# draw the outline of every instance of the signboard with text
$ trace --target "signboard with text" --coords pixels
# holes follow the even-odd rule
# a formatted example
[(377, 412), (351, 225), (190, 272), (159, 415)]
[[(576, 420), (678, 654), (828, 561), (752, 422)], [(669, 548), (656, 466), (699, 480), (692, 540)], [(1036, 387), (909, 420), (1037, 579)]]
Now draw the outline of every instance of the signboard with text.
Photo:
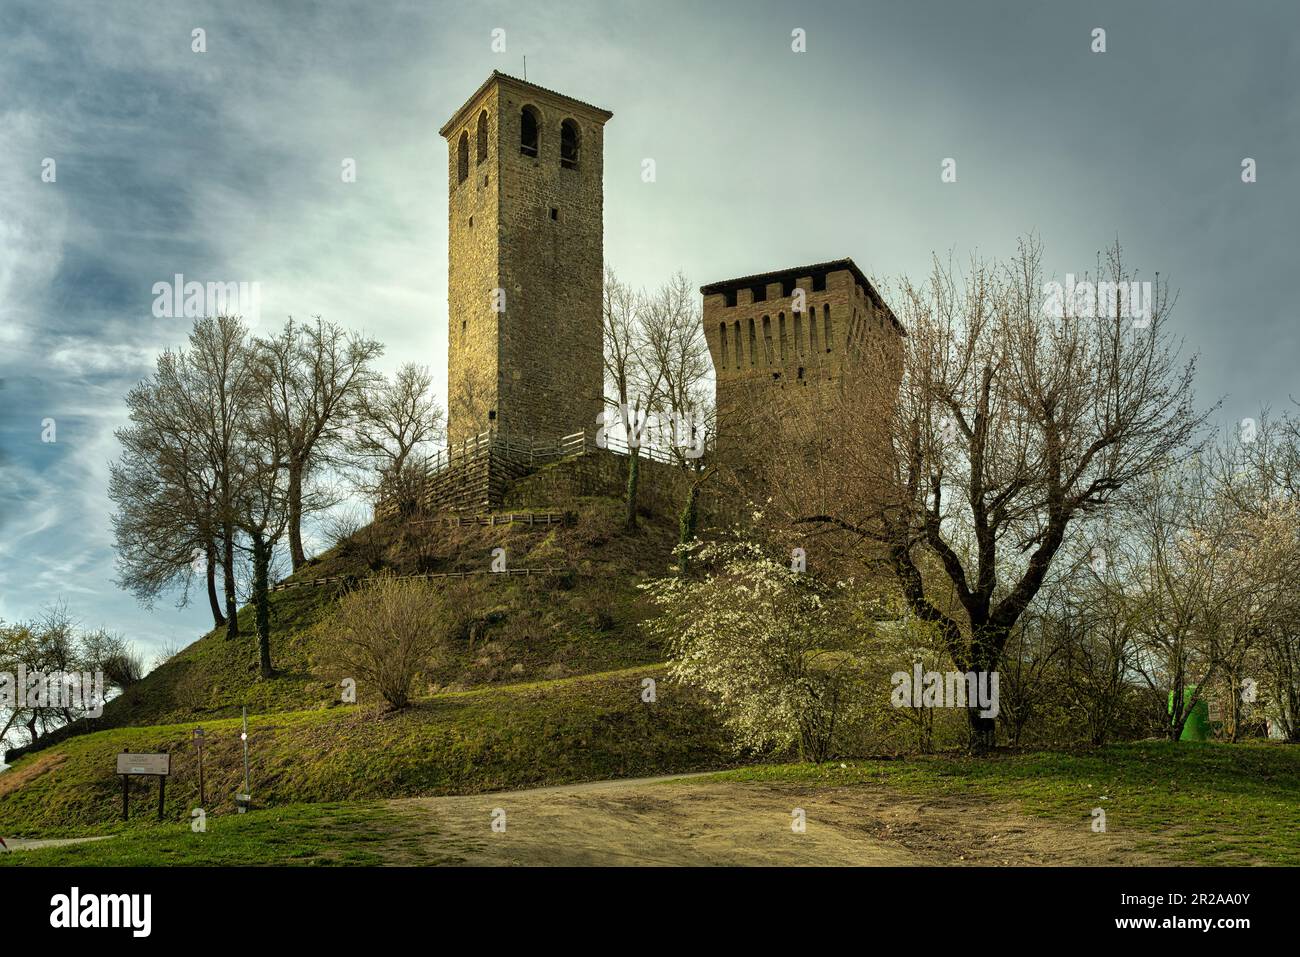
[(170, 755), (165, 753), (122, 753), (117, 756), (117, 774), (122, 775), (141, 775), (168, 776), (170, 772)]

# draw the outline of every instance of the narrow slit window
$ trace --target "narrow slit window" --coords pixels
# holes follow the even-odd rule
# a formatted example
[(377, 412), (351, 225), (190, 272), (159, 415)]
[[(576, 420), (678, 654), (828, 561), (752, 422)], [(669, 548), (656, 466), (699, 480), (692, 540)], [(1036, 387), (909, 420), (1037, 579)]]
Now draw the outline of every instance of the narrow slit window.
[(780, 364), (784, 365), (787, 357), (787, 339), (786, 318), (784, 313), (780, 313), (778, 319), (779, 351)]
[(719, 327), (719, 344), (720, 366), (725, 369), (728, 365), (728, 354), (727, 331), (726, 323), (721, 323)]
[(823, 304), (824, 331), (824, 338), (825, 348), (828, 353), (832, 351), (832, 329), (829, 304)]
[(756, 338), (755, 323), (753, 318), (748, 319), (748, 340), (749, 362), (751, 367), (756, 367), (756, 359), (755, 355), (757, 346)]

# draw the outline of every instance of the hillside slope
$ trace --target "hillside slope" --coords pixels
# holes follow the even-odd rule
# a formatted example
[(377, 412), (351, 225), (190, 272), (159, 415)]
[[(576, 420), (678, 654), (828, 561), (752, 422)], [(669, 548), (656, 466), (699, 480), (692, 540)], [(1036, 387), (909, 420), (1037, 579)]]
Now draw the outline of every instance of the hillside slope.
[[(239, 713), (246, 706), (250, 716), (251, 789), (255, 807), (474, 792), (719, 768), (737, 761), (714, 714), (700, 695), (666, 680), (663, 651), (639, 626), (651, 608), (637, 584), (668, 570), (677, 532), (673, 515), (646, 513), (639, 531), (624, 531), (622, 504), (614, 497), (563, 498), (563, 510), (509, 524), (379, 523), (365, 527), (285, 581), (271, 596), (273, 678), (259, 677), (251, 607), (240, 609), (241, 637), (228, 641), (222, 629), (206, 634), (106, 706), (104, 715), (46, 736), (0, 777), (0, 834), (50, 837), (152, 827), (158, 790), (138, 780), (132, 789), (133, 820), (123, 825), (115, 758), (122, 750), (171, 753), (166, 819), (184, 821), (195, 806), (220, 815), (233, 811), (233, 795), (244, 788)], [(445, 653), (418, 685), (414, 705), (395, 714), (363, 687), (355, 704), (342, 702), (336, 674), (321, 654), (340, 595), (380, 571), (432, 576), (431, 587), (446, 590)], [(193, 728), (205, 728), (205, 803), (200, 802)], [(528, 577), (493, 573), (489, 563), (504, 548), (507, 569), (538, 571)], [(655, 700), (642, 699), (647, 677), (657, 680)]]
[[(587, 677), (434, 695), (396, 714), (354, 705), (322, 710), (283, 712), (249, 720), (250, 776), (254, 807), (487, 791), (590, 780), (719, 768), (735, 762), (724, 735), (697, 694), (664, 680), (661, 667), (647, 666)], [(0, 835), (58, 837), (151, 826), (156, 819), (157, 786), (139, 778), (132, 785), (132, 822), (121, 823), (121, 784), (114, 771), (117, 753), (166, 751), (173, 757), (166, 792), (165, 820), (186, 820), (195, 807), (221, 815), (233, 811), (233, 795), (243, 789), (243, 754), (239, 719), (204, 720), (204, 803), (200, 803), (197, 758), (190, 723), (138, 728), (119, 728), (78, 736), (23, 759), (0, 777)], [(642, 700), (642, 680), (658, 677), (657, 701)]]
[[(350, 584), (384, 569), (401, 574), (467, 573), (467, 577), (434, 580), (433, 585), (447, 591), (451, 612), (445, 624), (449, 637), (445, 661), (430, 673), (423, 693), (591, 674), (663, 659), (663, 652), (637, 625), (650, 612), (637, 583), (668, 568), (676, 534), (669, 517), (647, 515), (637, 533), (623, 531), (621, 503), (603, 497), (571, 503), (566, 523), (531, 526), (525, 523), (454, 527), (437, 524), (377, 524), (364, 528), (284, 581), (289, 587), (271, 594), (273, 679), (259, 676), (251, 605), (240, 609), (241, 636), (231, 642), (222, 628), (208, 633), (105, 706), (104, 715), (43, 737), (34, 748), (11, 752), (12, 757), (37, 752), (71, 736), (112, 728), (233, 717), (245, 706), (254, 714), (324, 708), (339, 703), (340, 691), (319, 651), (337, 601)], [(557, 569), (556, 573), (527, 577), (493, 574), (488, 570), (495, 548), (504, 548), (509, 569)], [(343, 579), (324, 585), (309, 584), (319, 578)]]

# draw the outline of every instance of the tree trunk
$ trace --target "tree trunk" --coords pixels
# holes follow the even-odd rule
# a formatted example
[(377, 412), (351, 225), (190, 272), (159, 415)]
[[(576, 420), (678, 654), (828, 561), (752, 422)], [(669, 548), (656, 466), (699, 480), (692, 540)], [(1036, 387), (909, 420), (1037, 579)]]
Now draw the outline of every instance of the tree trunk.
[[(950, 647), (950, 656), (959, 669), (964, 672), (974, 671), (977, 675), (990, 674), (996, 670), (1010, 634), (1010, 629), (987, 623), (987, 618), (981, 619), (972, 613), (972, 636), (968, 663), (962, 664), (962, 649)], [(973, 702), (967, 701), (967, 712), (970, 735), (970, 749), (976, 753), (984, 753), (996, 748), (996, 716), (984, 717), (980, 712), (988, 709), (977, 701)], [(982, 686), (982, 682), (977, 682), (977, 687)]]
[(221, 604), (216, 587), (216, 574), (217, 556), (215, 544), (209, 540), (206, 546), (206, 584), (210, 607), (214, 620), (214, 628), (220, 628), (227, 622), (221, 610)]
[(270, 619), (268, 574), (272, 548), (260, 531), (251, 532), (253, 551), (253, 600), (255, 611), (256, 634), (259, 654), (260, 671), (263, 678), (269, 678), (274, 675), (270, 654)]
[(978, 704), (974, 707), (968, 707), (967, 712), (970, 734), (970, 749), (978, 754), (992, 750), (996, 747), (996, 718), (981, 716), (981, 708)]
[(288, 539), (292, 570), (296, 572), (306, 563), (301, 537), (302, 501), (302, 467), (293, 463), (288, 470)]
[[(698, 520), (698, 499), (699, 481), (692, 483), (688, 491), (686, 501), (679, 520), (679, 545), (683, 546), (688, 545), (695, 540)], [(689, 563), (689, 554), (683, 549), (678, 555), (678, 567), (679, 573), (684, 574), (688, 571)]]
[(636, 449), (632, 447), (629, 451), (628, 462), (628, 471), (626, 487), (626, 497), (625, 526), (627, 531), (633, 531), (637, 529), (637, 506), (639, 479), (639, 456)]
[(1175, 744), (1179, 742), (1190, 711), (1182, 703), (1183, 688), (1180, 682), (1176, 687), (1173, 709), (1169, 723), (1169, 740)]
[(1229, 719), (1231, 724), (1230, 742), (1235, 744), (1239, 741), (1241, 718), (1241, 703), (1240, 686), (1237, 674), (1234, 670), (1228, 676), (1228, 686), (1231, 693), (1229, 697), (1230, 703)]
[(228, 525), (223, 528), (223, 580), (226, 609), (226, 638), (231, 641), (239, 636), (237, 597), (235, 593), (234, 554), (234, 528)]

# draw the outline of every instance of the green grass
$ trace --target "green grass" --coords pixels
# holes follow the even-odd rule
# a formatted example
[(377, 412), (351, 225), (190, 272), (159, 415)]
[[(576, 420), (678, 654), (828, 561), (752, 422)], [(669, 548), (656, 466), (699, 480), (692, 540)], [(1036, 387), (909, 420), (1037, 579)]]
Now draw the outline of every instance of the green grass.
[[(458, 690), (599, 673), (662, 661), (664, 652), (639, 626), (651, 609), (636, 585), (667, 566), (676, 535), (672, 517), (647, 517), (639, 533), (623, 533), (620, 504), (610, 499), (583, 500), (576, 523), (563, 526), (473, 526), (451, 529), (434, 526), (380, 527), (384, 566), (400, 573), (484, 569), (494, 547), (505, 547), (510, 567), (577, 567), (579, 574), (558, 580), (487, 575), (435, 585), (455, 591), (446, 625), (449, 637), (441, 662), (427, 674), (427, 691)], [(277, 674), (269, 680), (260, 678), (252, 607), (239, 610), (240, 638), (227, 641), (224, 628), (210, 631), (107, 705), (102, 717), (46, 736), (42, 749), (85, 732), (235, 717), (245, 705), (254, 714), (331, 708), (340, 692), (319, 652), (342, 586), (292, 588), (271, 595), (271, 658)], [(363, 549), (336, 548), (315, 559), (289, 580), (371, 574)]]
[(1174, 854), (1192, 864), (1257, 864), (1300, 865), (1300, 748), (1260, 741), (1236, 744), (1136, 742), (1077, 752), (1038, 752), (987, 757), (933, 756), (897, 760), (832, 762), (819, 765), (763, 765), (723, 772), (720, 778), (829, 786), (879, 784), (916, 794), (964, 794), (1015, 805), (1026, 813), (1080, 825), (1091, 820), (1092, 808), (1104, 808), (1109, 832), (1132, 832), (1139, 836), (1139, 849), (1153, 843), (1156, 835), (1176, 838)]
[[(420, 700), (411, 708), (390, 714), (362, 705), (264, 715), (249, 720), (253, 804), (260, 807), (486, 791), (717, 768), (734, 760), (724, 734), (699, 696), (665, 681), (660, 667), (641, 667), (594, 676), (444, 694)], [(116, 753), (166, 751), (173, 755), (165, 818), (183, 822), (199, 803), (196, 756), (192, 742), (193, 722), (162, 726), (121, 728), (80, 736), (24, 758), (0, 777), (0, 835), (43, 837), (101, 834), (149, 827), (156, 810), (157, 787), (144, 779), (133, 779), (131, 823), (121, 823), (120, 784), (115, 772)], [(205, 721), (205, 786), (209, 818), (232, 813), (233, 794), (242, 789), (242, 752), (237, 718)], [(640, 700), (642, 677), (660, 678), (657, 704)]]
[(459, 862), (454, 849), (443, 852), (429, 849), (436, 832), (415, 813), (402, 814), (391, 806), (370, 802), (342, 804), (291, 805), (240, 815), (208, 817), (204, 831), (195, 831), (189, 823), (170, 823), (138, 828), (107, 840), (22, 851), (0, 856), (0, 866), (239, 866), (258, 865), (307, 866), (404, 864), (431, 865)]

